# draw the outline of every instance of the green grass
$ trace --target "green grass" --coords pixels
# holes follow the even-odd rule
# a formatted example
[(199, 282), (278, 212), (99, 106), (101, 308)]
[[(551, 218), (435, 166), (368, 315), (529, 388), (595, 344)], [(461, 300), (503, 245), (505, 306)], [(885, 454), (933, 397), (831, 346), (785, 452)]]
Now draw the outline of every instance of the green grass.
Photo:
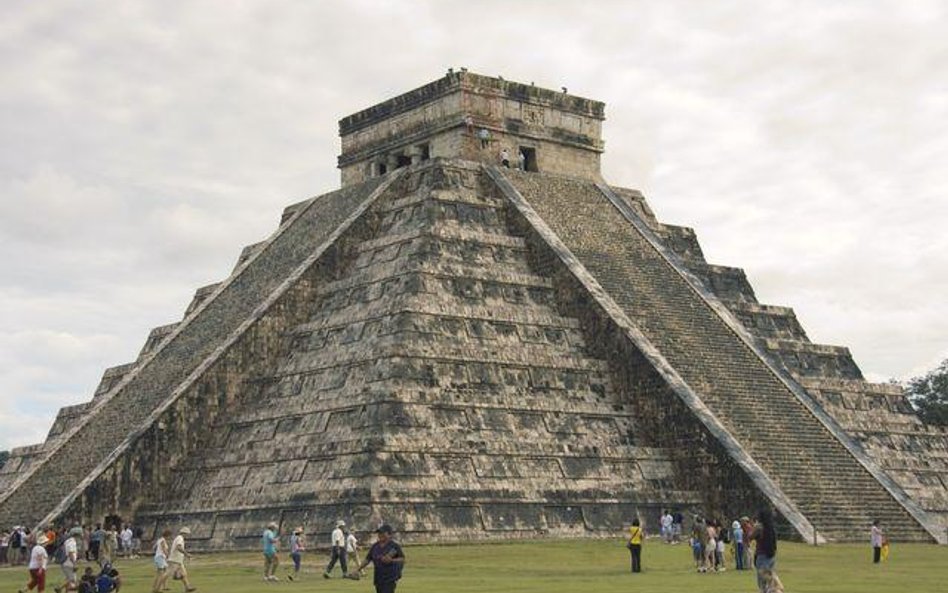
[[(649, 541), (643, 551), (644, 573), (630, 575), (628, 553), (619, 539), (613, 541), (593, 540), (561, 540), (449, 546), (406, 546), (408, 561), (398, 591), (429, 593), (502, 592), (571, 593), (576, 591), (617, 592), (641, 591), (645, 592), (732, 593), (757, 591), (753, 571), (698, 574), (692, 571), (690, 551), (686, 545), (669, 546)], [(945, 592), (948, 575), (948, 548), (931, 545), (894, 545), (887, 564), (873, 566), (869, 545), (834, 545), (815, 548), (801, 544), (781, 542), (778, 551), (778, 573), (789, 592), (865, 593), (873, 591), (899, 593)], [(284, 581), (270, 584), (262, 582), (260, 555), (247, 553), (197, 555), (189, 566), (193, 582), (201, 593), (246, 593), (272, 590), (335, 592), (372, 591), (370, 567), (367, 578), (359, 583), (341, 579), (324, 580), (320, 573), (328, 555), (310, 552), (304, 555), (302, 579), (291, 583), (284, 579), (290, 560), (284, 556), (278, 574)], [(149, 593), (153, 573), (150, 559), (119, 561), (118, 566), (123, 574), (123, 593)], [(18, 567), (0, 569), (0, 591), (11, 592), (26, 585), (26, 569)], [(56, 566), (50, 570), (48, 592), (61, 581), (61, 571)], [(180, 583), (171, 582), (171, 592), (184, 590)]]

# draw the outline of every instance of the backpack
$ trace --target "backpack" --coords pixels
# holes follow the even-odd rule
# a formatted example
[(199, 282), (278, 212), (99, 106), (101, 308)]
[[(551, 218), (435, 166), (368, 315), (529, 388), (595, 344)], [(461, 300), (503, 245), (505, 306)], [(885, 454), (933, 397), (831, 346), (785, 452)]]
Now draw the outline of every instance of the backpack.
[(96, 587), (98, 593), (110, 593), (113, 591), (114, 585), (112, 578), (109, 575), (103, 574), (98, 577), (96, 581)]
[(19, 548), (21, 541), (21, 534), (19, 530), (16, 530), (12, 535), (10, 541), (9, 548)]
[(56, 548), (54, 554), (54, 559), (55, 563), (61, 565), (67, 562), (69, 559), (65, 549), (65, 541), (59, 544)]

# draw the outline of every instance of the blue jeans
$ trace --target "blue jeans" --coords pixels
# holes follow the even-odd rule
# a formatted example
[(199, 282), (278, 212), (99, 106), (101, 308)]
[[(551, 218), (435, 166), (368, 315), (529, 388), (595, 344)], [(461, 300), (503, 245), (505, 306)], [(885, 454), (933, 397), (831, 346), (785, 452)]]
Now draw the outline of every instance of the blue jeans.
[(766, 593), (767, 582), (762, 575), (762, 571), (767, 570), (773, 571), (775, 564), (775, 558), (774, 558), (759, 554), (755, 558), (755, 563), (757, 570), (757, 583), (760, 593)]
[(301, 563), (301, 556), (300, 552), (294, 552), (290, 554), (293, 561), (294, 565), (295, 572), (299, 572)]
[(736, 566), (736, 570), (744, 570), (743, 555), (744, 557), (744, 544), (741, 542), (736, 542), (735, 546)]

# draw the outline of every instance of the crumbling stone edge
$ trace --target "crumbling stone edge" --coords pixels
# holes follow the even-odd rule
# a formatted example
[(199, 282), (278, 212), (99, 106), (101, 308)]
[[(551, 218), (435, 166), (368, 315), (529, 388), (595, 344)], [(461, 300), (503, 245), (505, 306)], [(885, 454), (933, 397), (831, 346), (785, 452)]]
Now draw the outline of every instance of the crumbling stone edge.
[(923, 509), (879, 466), (860, 448), (832, 416), (825, 411), (788, 372), (776, 365), (760, 346), (757, 340), (736, 318), (714, 293), (707, 289), (700, 280), (689, 271), (685, 263), (671, 250), (665, 247), (655, 234), (621, 198), (607, 184), (596, 182), (596, 186), (603, 195), (630, 223), (633, 227), (662, 257), (669, 265), (744, 344), (770, 371), (844, 447), (934, 539), (939, 544), (948, 544), (948, 535), (933, 518)]

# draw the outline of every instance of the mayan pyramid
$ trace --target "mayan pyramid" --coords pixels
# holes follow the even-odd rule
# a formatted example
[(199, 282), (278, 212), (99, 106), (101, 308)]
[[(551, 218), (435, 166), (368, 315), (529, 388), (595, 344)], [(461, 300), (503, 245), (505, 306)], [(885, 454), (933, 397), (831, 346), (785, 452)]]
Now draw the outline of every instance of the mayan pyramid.
[[(271, 520), (322, 534), (339, 517), (362, 529), (388, 520), (407, 541), (452, 541), (543, 536), (612, 535), (636, 516), (651, 522), (665, 506), (731, 517), (773, 505), (787, 534), (809, 541), (863, 540), (870, 520), (880, 518), (894, 540), (944, 542), (948, 503), (948, 434), (921, 423), (897, 387), (866, 383), (846, 348), (811, 344), (791, 309), (758, 303), (742, 270), (706, 263), (692, 229), (660, 223), (639, 191), (609, 186), (601, 177), (603, 102), (466, 72), (451, 74), (340, 120), (342, 188), (288, 207), (272, 236), (243, 250), (232, 273), (223, 281), (198, 289), (182, 320), (154, 329), (134, 362), (108, 369), (90, 402), (62, 409), (43, 444), (16, 449), (0, 475), (0, 524), (133, 519), (147, 530), (188, 523), (198, 547), (219, 549), (255, 547), (261, 526)], [(507, 148), (513, 167), (500, 166), (497, 155)]]

